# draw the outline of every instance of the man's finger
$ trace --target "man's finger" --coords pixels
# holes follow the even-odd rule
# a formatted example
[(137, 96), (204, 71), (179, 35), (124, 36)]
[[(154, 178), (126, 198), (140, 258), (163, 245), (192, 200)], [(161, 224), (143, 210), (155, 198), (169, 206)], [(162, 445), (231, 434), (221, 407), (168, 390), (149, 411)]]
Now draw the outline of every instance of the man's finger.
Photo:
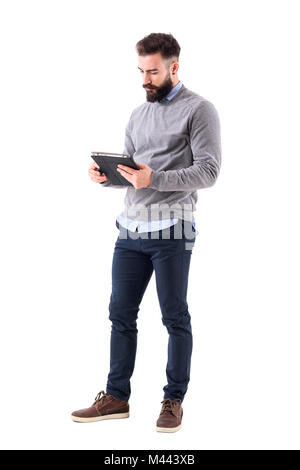
[(117, 171), (130, 182), (132, 182), (132, 174), (130, 174), (125, 171), (121, 169), (117, 168)]
[(96, 162), (92, 162), (90, 165), (90, 168), (100, 168), (98, 164)]
[(118, 164), (118, 168), (119, 168), (125, 171), (130, 174), (134, 174), (134, 173), (139, 170), (136, 170), (130, 167), (120, 164)]

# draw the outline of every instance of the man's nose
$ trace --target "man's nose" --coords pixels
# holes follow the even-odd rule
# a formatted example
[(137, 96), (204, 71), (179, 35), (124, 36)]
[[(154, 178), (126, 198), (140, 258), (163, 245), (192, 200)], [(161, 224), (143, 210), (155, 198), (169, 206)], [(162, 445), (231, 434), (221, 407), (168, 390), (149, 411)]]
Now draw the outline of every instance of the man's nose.
[(146, 74), (145, 73), (143, 79), (143, 83), (144, 87), (146, 85), (151, 85), (151, 81), (148, 75)]

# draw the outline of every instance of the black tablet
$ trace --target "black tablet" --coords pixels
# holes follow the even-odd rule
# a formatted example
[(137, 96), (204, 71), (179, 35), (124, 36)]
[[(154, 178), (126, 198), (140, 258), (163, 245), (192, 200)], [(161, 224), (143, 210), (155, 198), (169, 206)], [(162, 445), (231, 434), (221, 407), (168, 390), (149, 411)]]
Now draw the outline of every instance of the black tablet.
[(128, 186), (133, 186), (130, 182), (125, 179), (117, 170), (117, 165), (120, 164), (128, 166), (134, 169), (138, 170), (140, 169), (136, 164), (134, 160), (131, 156), (124, 154), (113, 153), (101, 152), (91, 152), (91, 156), (100, 168), (100, 175), (101, 171), (104, 172), (108, 179), (112, 184)]

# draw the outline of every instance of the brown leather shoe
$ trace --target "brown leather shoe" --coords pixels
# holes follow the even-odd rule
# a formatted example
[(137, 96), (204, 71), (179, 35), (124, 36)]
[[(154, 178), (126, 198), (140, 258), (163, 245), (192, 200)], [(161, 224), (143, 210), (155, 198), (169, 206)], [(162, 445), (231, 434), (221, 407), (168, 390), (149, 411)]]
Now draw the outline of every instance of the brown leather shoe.
[(103, 390), (98, 393), (92, 406), (88, 408), (81, 409), (73, 412), (71, 415), (72, 420), (78, 422), (91, 422), (103, 420), (108, 419), (112, 419), (125, 418), (129, 417), (129, 403), (121, 400), (107, 393), (106, 394)]
[(181, 427), (182, 418), (183, 414), (183, 410), (181, 404), (181, 400), (179, 399), (172, 400), (167, 398), (161, 402), (163, 405), (158, 419), (156, 425), (156, 430), (160, 432), (174, 432), (178, 431)]

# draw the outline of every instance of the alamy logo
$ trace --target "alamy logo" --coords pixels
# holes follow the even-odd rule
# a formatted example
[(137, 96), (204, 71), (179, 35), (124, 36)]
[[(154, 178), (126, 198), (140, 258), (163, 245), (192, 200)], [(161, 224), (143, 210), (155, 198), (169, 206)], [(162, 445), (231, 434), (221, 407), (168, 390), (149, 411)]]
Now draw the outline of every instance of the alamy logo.
[[(133, 222), (130, 227), (123, 227), (120, 223), (120, 233), (119, 238), (122, 239), (130, 238), (135, 240), (139, 238), (146, 239), (180, 239), (184, 238), (186, 241), (186, 249), (192, 249), (195, 238), (195, 230), (192, 224), (192, 216), (193, 208), (192, 204), (185, 204), (181, 205), (178, 203), (171, 205), (166, 203), (162, 204), (153, 204), (149, 207), (142, 204), (131, 205), (126, 211), (125, 216)], [(143, 222), (144, 229), (141, 232), (137, 229), (132, 228), (137, 227), (139, 222)], [(134, 220), (137, 222), (134, 226)], [(146, 231), (144, 231), (146, 226)]]

